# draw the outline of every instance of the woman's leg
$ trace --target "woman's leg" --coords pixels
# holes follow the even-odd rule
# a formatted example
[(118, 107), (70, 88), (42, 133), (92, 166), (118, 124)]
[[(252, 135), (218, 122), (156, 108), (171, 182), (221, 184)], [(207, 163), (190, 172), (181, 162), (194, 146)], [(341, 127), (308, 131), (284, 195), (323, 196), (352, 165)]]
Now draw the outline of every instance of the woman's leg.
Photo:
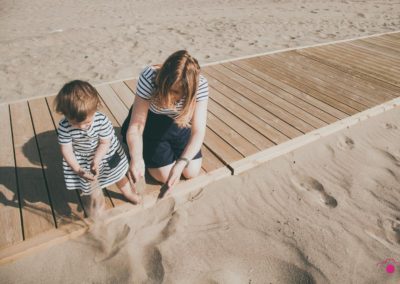
[(158, 168), (148, 168), (149, 174), (155, 179), (161, 183), (165, 183), (168, 179), (170, 172), (174, 164), (174, 163)]
[(189, 163), (188, 167), (184, 169), (183, 174), (185, 178), (190, 179), (196, 177), (200, 173), (202, 161), (202, 158), (198, 158), (198, 159), (193, 160)]
[(130, 183), (127, 177), (125, 175), (122, 179), (117, 182), (116, 183), (117, 186), (121, 191), (125, 197), (126, 198), (131, 202), (134, 204), (137, 204), (141, 202), (141, 198), (140, 197), (135, 191), (135, 190)]
[[(148, 170), (151, 176), (158, 181), (162, 183), (163, 183), (167, 182), (170, 172), (172, 168), (175, 163), (162, 167), (158, 168), (148, 168)], [(199, 176), (198, 175), (200, 171), (202, 162), (202, 158), (199, 158), (194, 160), (190, 161), (189, 166), (183, 170), (183, 176), (188, 179), (195, 178), (193, 177)]]

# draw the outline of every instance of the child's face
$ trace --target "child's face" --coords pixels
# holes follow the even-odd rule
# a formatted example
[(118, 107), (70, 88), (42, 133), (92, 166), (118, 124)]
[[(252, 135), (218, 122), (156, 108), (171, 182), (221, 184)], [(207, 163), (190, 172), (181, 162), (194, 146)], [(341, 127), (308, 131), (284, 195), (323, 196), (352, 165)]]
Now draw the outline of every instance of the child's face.
[(76, 128), (84, 130), (88, 130), (92, 124), (93, 122), (95, 113), (88, 115), (84, 121), (79, 122), (73, 121), (75, 120), (70, 120), (71, 125)]

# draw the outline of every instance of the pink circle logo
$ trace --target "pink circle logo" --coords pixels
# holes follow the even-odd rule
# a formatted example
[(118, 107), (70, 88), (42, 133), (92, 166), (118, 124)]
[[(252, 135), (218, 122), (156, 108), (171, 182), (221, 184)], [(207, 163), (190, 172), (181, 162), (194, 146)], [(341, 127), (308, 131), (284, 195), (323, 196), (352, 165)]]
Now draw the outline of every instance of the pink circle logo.
[(396, 261), (396, 260), (392, 258), (389, 258), (382, 261), (377, 264), (379, 267), (383, 267), (388, 274), (393, 274), (396, 270), (396, 266), (400, 266), (400, 263)]

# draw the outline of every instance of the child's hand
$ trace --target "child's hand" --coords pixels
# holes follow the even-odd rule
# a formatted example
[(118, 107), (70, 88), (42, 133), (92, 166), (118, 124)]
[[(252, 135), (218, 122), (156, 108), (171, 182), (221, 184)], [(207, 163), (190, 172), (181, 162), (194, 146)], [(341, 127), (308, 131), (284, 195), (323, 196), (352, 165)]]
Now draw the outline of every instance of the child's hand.
[(95, 179), (94, 175), (93, 175), (90, 173), (80, 168), (77, 174), (81, 177), (87, 180), (88, 181), (94, 181)]
[(90, 170), (94, 177), (96, 177), (98, 173), (99, 169), (98, 171), (99, 167), (99, 162), (95, 160), (93, 160), (91, 164), (91, 166)]

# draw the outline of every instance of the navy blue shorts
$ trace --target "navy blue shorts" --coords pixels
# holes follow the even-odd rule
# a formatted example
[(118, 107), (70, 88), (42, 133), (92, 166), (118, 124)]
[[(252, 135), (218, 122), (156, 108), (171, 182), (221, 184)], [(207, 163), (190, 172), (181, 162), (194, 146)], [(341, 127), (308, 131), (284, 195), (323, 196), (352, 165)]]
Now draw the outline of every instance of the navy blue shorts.
[[(149, 110), (148, 113), (146, 123), (143, 134), (143, 158), (147, 168), (159, 168), (171, 164), (181, 157), (182, 153), (189, 141), (191, 133), (191, 128), (181, 128), (175, 123), (173, 119), (165, 115), (155, 114)], [(122, 126), (121, 131), (124, 143), (126, 143), (126, 133), (128, 128), (132, 110), (131, 108), (128, 116), (125, 120)], [(192, 160), (194, 160), (202, 157), (201, 149)]]

